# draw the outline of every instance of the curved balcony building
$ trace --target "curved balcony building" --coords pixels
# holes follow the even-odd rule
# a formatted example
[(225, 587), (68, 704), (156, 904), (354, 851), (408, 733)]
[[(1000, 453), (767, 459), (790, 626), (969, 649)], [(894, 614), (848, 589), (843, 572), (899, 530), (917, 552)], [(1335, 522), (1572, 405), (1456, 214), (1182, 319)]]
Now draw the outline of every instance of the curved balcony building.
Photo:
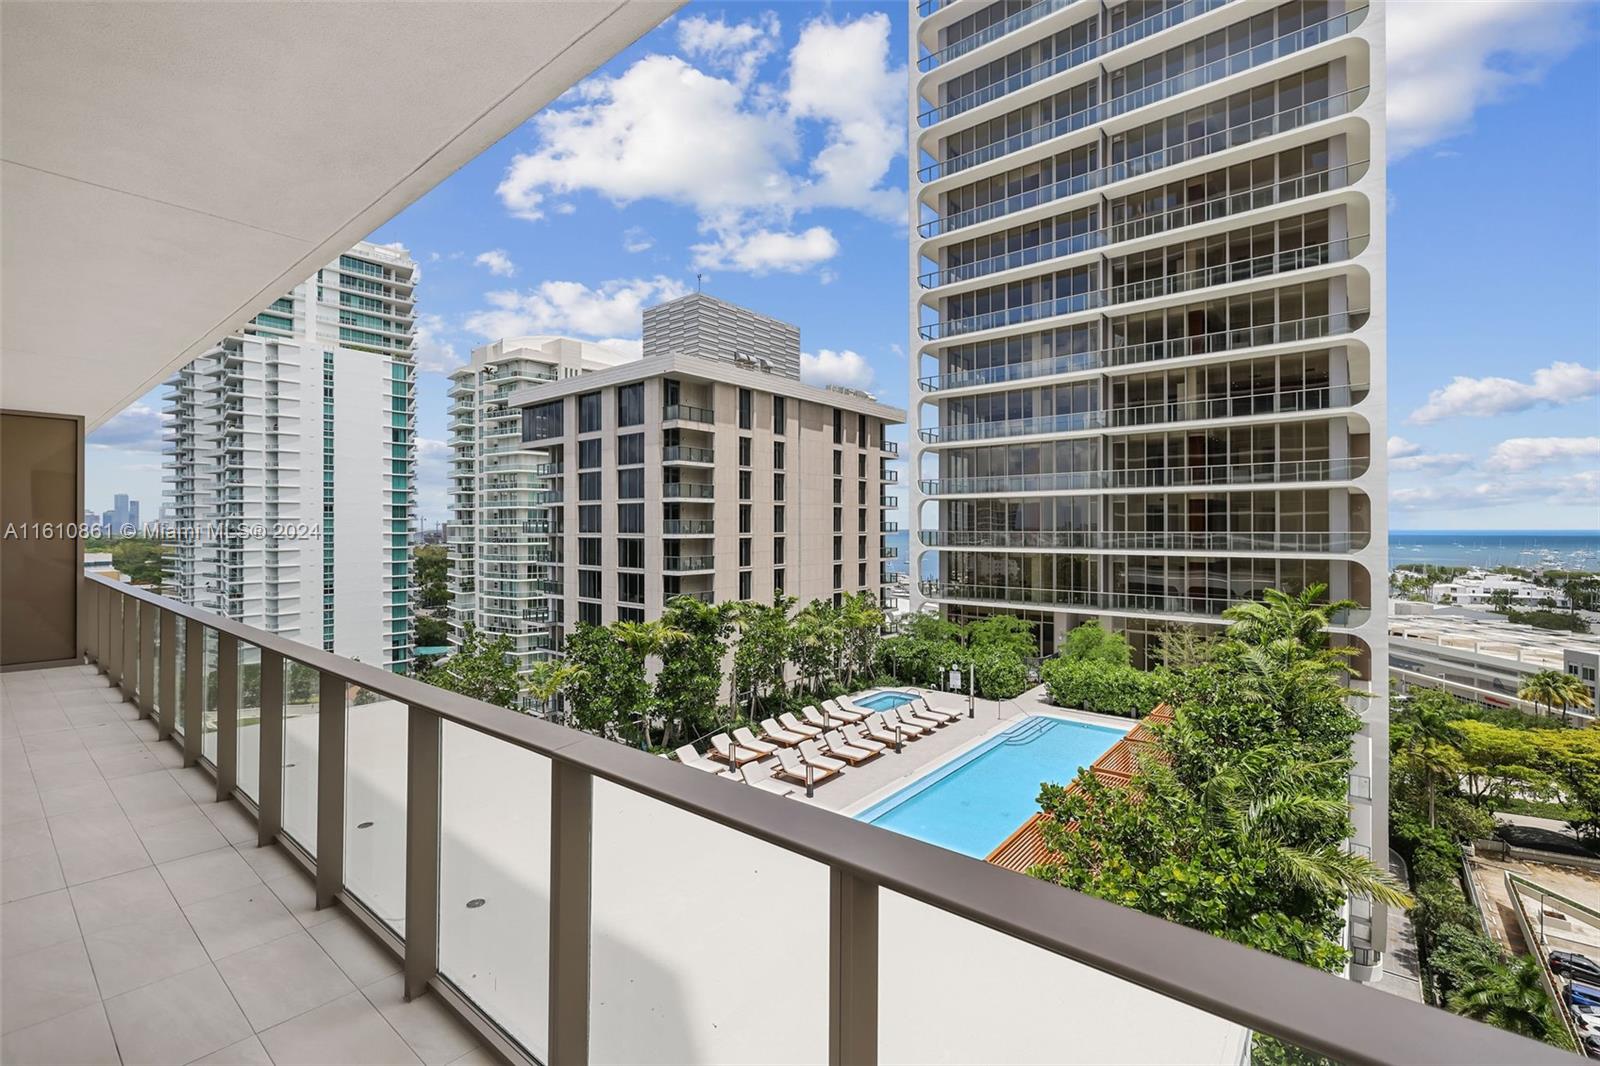
[[(911, 23), (911, 482), (913, 605), (962, 621), (1000, 610), (1033, 620), (1043, 655), (1089, 618), (1127, 635), (1139, 664), (1158, 662), (1162, 637), (1176, 625), (1216, 632), (1229, 602), (1320, 583), (1359, 606), (1336, 617), (1334, 642), (1353, 649), (1357, 684), (1387, 677), (1383, 592), (1386, 561), (1383, 8), (1360, 0), (1139, 0), (1118, 4), (965, 1), (921, 4)], [(1361, 708), (1370, 724), (1358, 747), (1358, 770), (1382, 796), (1387, 707), (1374, 695)], [(1382, 943), (1382, 916), (1354, 907), (1351, 942), (1364, 975)], [(1369, 801), (1355, 804), (1356, 843), (1381, 852), (1387, 816)]]

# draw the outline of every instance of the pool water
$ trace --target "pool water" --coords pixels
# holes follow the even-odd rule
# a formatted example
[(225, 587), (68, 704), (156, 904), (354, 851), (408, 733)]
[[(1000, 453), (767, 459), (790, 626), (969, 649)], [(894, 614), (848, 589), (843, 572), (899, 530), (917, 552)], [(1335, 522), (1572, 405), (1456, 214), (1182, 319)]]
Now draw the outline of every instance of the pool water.
[(851, 701), (854, 705), (873, 711), (880, 712), (913, 702), (918, 698), (913, 694), (895, 691), (884, 691), (862, 698), (856, 698)]
[(1041, 782), (1065, 784), (1125, 734), (1121, 730), (1045, 716), (1029, 716), (983, 744), (854, 816), (860, 820), (977, 858), (983, 858), (1038, 810), (1037, 799)]

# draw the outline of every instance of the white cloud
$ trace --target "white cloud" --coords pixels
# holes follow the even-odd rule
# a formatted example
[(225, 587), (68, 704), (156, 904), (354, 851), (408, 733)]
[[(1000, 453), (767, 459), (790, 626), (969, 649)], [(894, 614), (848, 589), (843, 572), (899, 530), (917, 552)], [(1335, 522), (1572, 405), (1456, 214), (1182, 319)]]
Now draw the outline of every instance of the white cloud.
[(515, 265), (504, 249), (493, 249), (479, 254), (474, 258), (474, 263), (486, 267), (493, 275), (505, 277), (514, 276), (516, 269)]
[(816, 354), (802, 352), (801, 357), (801, 377), (805, 383), (817, 386), (837, 385), (864, 390), (871, 385), (873, 378), (872, 369), (863, 356), (851, 350), (835, 351), (821, 348)]
[(1476, 0), (1470, 3), (1408, 3), (1387, 5), (1387, 111), (1389, 148), (1393, 158), (1470, 129), (1476, 109), (1499, 101), (1518, 86), (1539, 82), (1551, 66), (1566, 56), (1588, 36), (1588, 5), (1560, 0)]
[(641, 227), (633, 226), (624, 231), (623, 238), (623, 246), (625, 251), (629, 253), (639, 253), (647, 250), (654, 246), (654, 238)]
[(771, 271), (802, 272), (835, 256), (839, 251), (839, 242), (826, 227), (814, 226), (801, 233), (780, 232), (764, 229), (745, 232), (734, 231), (721, 235), (714, 241), (692, 245), (695, 266), (707, 269), (727, 269), (760, 275)]
[(414, 354), (419, 371), (447, 374), (465, 363), (465, 359), (458, 354), (454, 345), (444, 338), (447, 328), (445, 321), (439, 314), (425, 313), (417, 317)]
[(1600, 437), (1521, 437), (1504, 440), (1496, 446), (1486, 464), (1487, 468), (1510, 472), (1526, 471), (1538, 467), (1581, 460), (1600, 459)]
[(613, 279), (593, 288), (576, 281), (546, 281), (528, 292), (504, 291), (486, 293), (485, 299), (491, 306), (466, 317), (465, 328), (489, 339), (518, 335), (548, 333), (570, 334), (582, 337), (603, 337), (640, 334), (643, 307), (687, 295), (688, 289), (674, 279), (658, 276), (651, 278)]
[(1437, 476), (1447, 475), (1461, 471), (1471, 464), (1473, 457), (1464, 453), (1440, 453), (1436, 454), (1416, 454), (1390, 459), (1390, 470), (1404, 472), (1424, 472)]
[(1404, 457), (1414, 456), (1421, 452), (1421, 445), (1398, 436), (1390, 436), (1387, 442), (1387, 455), (1391, 460)]
[(678, 25), (678, 47), (686, 56), (703, 59), (712, 69), (730, 74), (737, 85), (748, 86), (762, 63), (774, 52), (780, 40), (781, 25), (775, 12), (766, 11), (752, 21), (731, 24), (720, 18), (714, 19), (696, 15), (683, 19)]
[(631, 356), (636, 359), (642, 357), (643, 351), (642, 338), (638, 337), (630, 338), (611, 337), (601, 339), (595, 342), (603, 346)]
[(1409, 421), (1418, 424), (1433, 423), (1449, 417), (1467, 415), (1484, 417), (1521, 411), (1540, 406), (1562, 406), (1590, 398), (1600, 392), (1600, 372), (1572, 362), (1557, 362), (1548, 367), (1535, 370), (1530, 384), (1500, 377), (1473, 378), (1457, 376), (1448, 386), (1431, 392), (1426, 402), (1409, 416)]
[(1583, 507), (1592, 512), (1595, 500), (1600, 494), (1600, 471), (1587, 471), (1555, 479), (1536, 479), (1492, 480), (1471, 484), (1437, 483), (1415, 488), (1394, 489), (1390, 494), (1391, 508), (1403, 511), (1448, 511), (1469, 510), (1528, 503), (1559, 507)]
[(164, 411), (147, 403), (139, 402), (125, 408), (88, 436), (87, 443), (93, 447), (113, 449), (119, 451), (162, 452), (163, 436), (171, 420)]
[(818, 208), (849, 208), (901, 225), (907, 208), (893, 161), (905, 151), (904, 67), (892, 66), (889, 20), (879, 13), (839, 21), (823, 18), (807, 23), (789, 56), (786, 89), (755, 83), (754, 73), (777, 45), (777, 17), (765, 14), (738, 25), (697, 16), (679, 23), (679, 47), (706, 70), (679, 56), (647, 55), (616, 76), (597, 75), (568, 92), (563, 102), (530, 120), (536, 147), (515, 156), (497, 190), (505, 208), (517, 217), (535, 221), (554, 208), (550, 199), (588, 190), (621, 205), (652, 198), (692, 208), (708, 239), (696, 253), (728, 270), (796, 270), (821, 261), (819, 226), (796, 232), (794, 216)]

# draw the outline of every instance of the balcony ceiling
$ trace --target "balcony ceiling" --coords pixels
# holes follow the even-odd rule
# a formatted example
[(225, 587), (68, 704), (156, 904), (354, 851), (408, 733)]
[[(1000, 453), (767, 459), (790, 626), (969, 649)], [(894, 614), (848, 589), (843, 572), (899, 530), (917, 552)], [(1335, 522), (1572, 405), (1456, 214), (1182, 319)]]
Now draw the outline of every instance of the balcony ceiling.
[(0, 216), (4, 237), (0, 283), (0, 408), (79, 414), (97, 426), (427, 191), (676, 9), (679, 0), (610, 0), (459, 5), (454, 3), (62, 3), (9, 1), (0, 7)]

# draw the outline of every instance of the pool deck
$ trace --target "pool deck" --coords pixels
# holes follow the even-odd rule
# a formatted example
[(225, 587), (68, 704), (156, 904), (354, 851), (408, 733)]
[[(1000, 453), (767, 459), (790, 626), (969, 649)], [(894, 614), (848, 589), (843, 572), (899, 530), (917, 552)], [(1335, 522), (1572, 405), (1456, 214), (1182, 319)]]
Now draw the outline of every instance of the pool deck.
[(1126, 730), (1136, 724), (1133, 720), (1058, 707), (1048, 701), (1043, 685), (1030, 690), (1015, 699), (1005, 701), (977, 700), (975, 718), (965, 718), (969, 702), (964, 695), (899, 685), (894, 691), (918, 692), (936, 710), (963, 715), (959, 720), (915, 741), (905, 743), (898, 755), (891, 749), (860, 766), (850, 767), (815, 788), (814, 798), (806, 799), (803, 788), (796, 788), (795, 799), (851, 816), (912, 782), (932, 768), (972, 748), (1028, 715), (1044, 715)]

